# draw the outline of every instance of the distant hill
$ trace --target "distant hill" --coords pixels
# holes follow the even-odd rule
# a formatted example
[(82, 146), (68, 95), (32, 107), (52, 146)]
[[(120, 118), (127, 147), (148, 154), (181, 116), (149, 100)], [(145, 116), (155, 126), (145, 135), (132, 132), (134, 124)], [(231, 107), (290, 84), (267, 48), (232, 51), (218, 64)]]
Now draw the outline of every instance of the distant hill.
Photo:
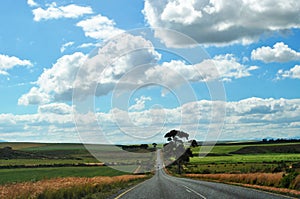
[(275, 153), (300, 153), (300, 144), (289, 144), (291, 145), (286, 145), (268, 146), (250, 146), (244, 147), (233, 152), (230, 153), (233, 154), (256, 154)]
[(38, 155), (34, 153), (25, 152), (23, 151), (13, 150), (11, 147), (7, 146), (8, 147), (0, 148), (0, 159), (31, 159), (35, 159), (46, 158), (46, 156)]
[(0, 140), (0, 144), (2, 142), (8, 142), (4, 140)]

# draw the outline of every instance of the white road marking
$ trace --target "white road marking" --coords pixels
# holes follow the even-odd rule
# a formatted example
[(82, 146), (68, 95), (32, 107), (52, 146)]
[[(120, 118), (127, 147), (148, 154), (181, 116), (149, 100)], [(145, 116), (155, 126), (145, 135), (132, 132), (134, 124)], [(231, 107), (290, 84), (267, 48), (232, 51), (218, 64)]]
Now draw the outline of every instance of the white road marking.
[(184, 185), (181, 186), (183, 186), (187, 189), (191, 191), (197, 195), (204, 199), (206, 199), (206, 197), (192, 189)]

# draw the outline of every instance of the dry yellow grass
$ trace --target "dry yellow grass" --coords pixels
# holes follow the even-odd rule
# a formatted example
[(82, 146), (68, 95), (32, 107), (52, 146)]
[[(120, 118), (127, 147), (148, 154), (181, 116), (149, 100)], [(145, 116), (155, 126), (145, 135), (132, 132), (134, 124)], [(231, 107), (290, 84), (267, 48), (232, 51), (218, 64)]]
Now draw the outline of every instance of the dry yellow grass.
[(36, 182), (27, 182), (14, 184), (4, 185), (0, 186), (0, 198), (5, 198), (9, 199), (12, 198), (20, 198), (18, 197), (27, 198), (33, 198), (47, 190), (55, 191), (64, 188), (69, 188), (75, 186), (91, 184), (90, 185), (108, 184), (118, 182), (126, 182), (131, 180), (145, 178), (147, 175), (121, 175), (123, 176), (107, 177), (100, 177), (102, 176), (92, 178), (78, 177), (57, 178), (55, 179), (43, 180)]
[[(280, 185), (280, 181), (283, 177), (283, 173), (279, 173), (259, 173), (237, 174), (186, 174), (185, 176), (187, 177), (203, 179), (215, 180), (219, 182), (228, 182), (232, 184), (236, 184), (248, 187), (269, 191), (300, 196), (300, 191), (298, 190), (289, 189), (285, 188), (276, 188), (278, 187), (275, 187)], [(293, 188), (295, 189), (300, 187), (300, 176), (299, 174), (293, 182)]]
[(253, 188), (259, 189), (267, 191), (275, 192), (279, 193), (288, 194), (296, 196), (300, 196), (300, 191), (296, 190), (295, 190), (284, 188), (271, 187), (267, 186), (254, 185), (248, 184), (243, 184), (243, 186)]
[(187, 177), (199, 178), (216, 180), (232, 182), (249, 184), (253, 184), (271, 186), (278, 186), (280, 185), (280, 181), (283, 175), (283, 173), (249, 173), (245, 174), (186, 174)]

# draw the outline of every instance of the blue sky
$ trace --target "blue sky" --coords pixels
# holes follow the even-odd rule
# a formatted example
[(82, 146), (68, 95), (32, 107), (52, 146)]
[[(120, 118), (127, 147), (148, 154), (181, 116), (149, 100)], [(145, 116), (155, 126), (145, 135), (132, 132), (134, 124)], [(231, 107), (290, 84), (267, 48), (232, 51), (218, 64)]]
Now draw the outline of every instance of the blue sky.
[(174, 128), (186, 131), (199, 140), (226, 140), (261, 139), (265, 137), (284, 138), (299, 137), (300, 119), (300, 16), (300, 3), (296, 0), (274, 2), (269, 0), (257, 1), (206, 1), (160, 0), (108, 1), (101, 0), (75, 1), (46, 1), (30, 0), (16, 1), (2, 0), (0, 8), (0, 108), (0, 140), (15, 141), (84, 142), (124, 143), (162, 141), (163, 134)]

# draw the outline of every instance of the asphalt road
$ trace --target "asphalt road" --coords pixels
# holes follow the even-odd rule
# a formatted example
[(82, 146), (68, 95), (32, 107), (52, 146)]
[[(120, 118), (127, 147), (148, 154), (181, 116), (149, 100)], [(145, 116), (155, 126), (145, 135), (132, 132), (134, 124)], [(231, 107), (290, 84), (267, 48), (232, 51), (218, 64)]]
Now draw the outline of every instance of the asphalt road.
[(158, 150), (157, 161), (157, 167), (156, 174), (150, 179), (128, 190), (115, 198), (142, 199), (195, 199), (214, 199), (218, 198), (227, 199), (236, 199), (234, 198), (243, 199), (277, 199), (290, 198), (280, 195), (257, 190), (219, 183), (208, 182), (189, 179), (183, 178), (179, 178), (171, 176), (165, 173), (163, 169), (163, 163)]

